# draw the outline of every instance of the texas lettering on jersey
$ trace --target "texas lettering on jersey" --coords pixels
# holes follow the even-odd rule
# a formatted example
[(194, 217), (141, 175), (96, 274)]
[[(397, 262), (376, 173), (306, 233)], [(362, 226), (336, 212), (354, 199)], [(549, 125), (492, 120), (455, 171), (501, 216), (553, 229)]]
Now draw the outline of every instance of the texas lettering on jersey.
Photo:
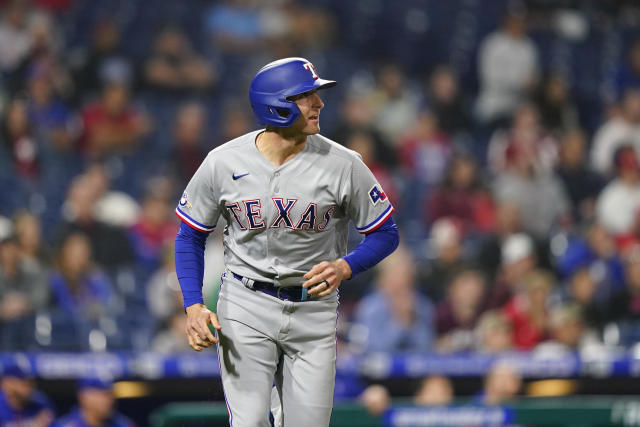
[(324, 210), (321, 214), (318, 211), (318, 204), (313, 202), (309, 203), (300, 214), (295, 215), (291, 212), (299, 199), (292, 198), (270, 198), (276, 209), (276, 218), (272, 221), (266, 221), (262, 214), (263, 207), (260, 199), (253, 199), (230, 203), (226, 203), (225, 206), (231, 217), (241, 230), (255, 230), (263, 228), (284, 228), (292, 230), (309, 230), (322, 231), (326, 230), (328, 225), (335, 210), (335, 206), (330, 206)]

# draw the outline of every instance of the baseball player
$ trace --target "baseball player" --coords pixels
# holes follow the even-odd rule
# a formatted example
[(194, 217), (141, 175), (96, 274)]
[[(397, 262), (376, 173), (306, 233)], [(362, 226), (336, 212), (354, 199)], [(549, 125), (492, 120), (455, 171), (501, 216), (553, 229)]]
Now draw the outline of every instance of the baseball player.
[[(383, 190), (358, 154), (320, 135), (319, 117), (323, 106), (318, 90), (335, 86), (337, 82), (320, 78), (311, 63), (303, 58), (286, 58), (267, 64), (253, 78), (249, 92), (254, 115), (267, 128), (254, 131), (226, 143), (210, 152), (189, 183), (175, 211), (182, 221), (175, 245), (176, 268), (182, 291), (187, 318), (186, 334), (190, 345), (197, 351), (216, 343), (230, 424), (235, 427), (268, 427), (272, 387), (274, 380), (281, 403), (282, 422), (285, 427), (328, 426), (332, 408), (335, 376), (338, 288), (343, 281), (371, 267), (395, 250), (398, 244), (398, 231), (392, 219), (393, 208)], [(216, 313), (212, 313), (204, 306), (202, 297), (203, 253), (207, 234), (213, 231), (221, 215), (225, 219), (224, 240), (225, 267)], [(352, 221), (365, 238), (353, 252), (347, 254), (348, 221)], [(209, 325), (216, 329), (216, 337), (210, 332)]]

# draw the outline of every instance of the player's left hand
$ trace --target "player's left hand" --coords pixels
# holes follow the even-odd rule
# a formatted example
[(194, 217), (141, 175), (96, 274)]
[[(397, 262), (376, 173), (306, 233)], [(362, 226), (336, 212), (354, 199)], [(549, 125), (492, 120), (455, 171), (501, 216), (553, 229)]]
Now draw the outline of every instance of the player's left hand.
[(303, 283), (303, 287), (308, 289), (308, 294), (314, 297), (322, 297), (328, 295), (340, 286), (342, 280), (350, 279), (352, 273), (349, 264), (341, 258), (332, 262), (324, 261), (315, 265), (303, 276), (307, 281)]

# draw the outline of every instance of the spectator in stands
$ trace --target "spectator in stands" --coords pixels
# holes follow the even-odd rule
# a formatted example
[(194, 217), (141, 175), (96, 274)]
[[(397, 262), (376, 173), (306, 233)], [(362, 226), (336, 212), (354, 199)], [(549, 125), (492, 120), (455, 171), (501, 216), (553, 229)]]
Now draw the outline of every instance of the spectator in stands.
[(580, 308), (586, 327), (598, 331), (603, 329), (608, 319), (611, 301), (611, 298), (599, 301), (596, 297), (597, 285), (596, 278), (600, 275), (597, 268), (593, 270), (585, 266), (576, 269), (569, 278), (565, 291), (566, 295), (564, 299), (566, 304), (577, 304)]
[(536, 356), (547, 357), (562, 357), (587, 348), (597, 343), (597, 337), (588, 331), (583, 317), (581, 308), (579, 304), (565, 304), (556, 306), (551, 308), (549, 316), (549, 329), (550, 339), (539, 344), (534, 350)]
[(533, 239), (524, 233), (515, 233), (504, 240), (501, 249), (501, 266), (499, 272), (495, 281), (489, 289), (487, 293), (487, 304), (488, 308), (500, 308), (509, 301), (523, 282), (524, 278), (534, 270), (538, 264)]
[(114, 19), (103, 18), (94, 23), (90, 46), (73, 53), (71, 57), (71, 64), (78, 93), (78, 100), (80, 104), (96, 98), (106, 83), (112, 81), (126, 82), (133, 85), (134, 72), (132, 62), (121, 49), (122, 30)]
[(16, 174), (28, 181), (34, 181), (39, 177), (41, 164), (41, 142), (37, 140), (36, 136), (33, 131), (33, 126), (29, 119), (28, 111), (26, 102), (22, 99), (16, 98), (10, 102), (4, 117), (2, 129), (2, 138), (13, 160), (13, 166)]
[(547, 308), (548, 299), (556, 280), (550, 272), (539, 270), (531, 271), (524, 279), (523, 287), (518, 289), (514, 295), (504, 308), (505, 312), (513, 325), (514, 330), (514, 346), (521, 350), (530, 350), (545, 339), (547, 335), (549, 316)]
[(79, 405), (70, 412), (55, 422), (54, 427), (68, 427), (85, 426), (108, 427), (134, 427), (135, 425), (129, 418), (117, 411), (115, 407), (116, 399), (113, 392), (113, 385), (111, 381), (96, 377), (88, 377), (79, 381), (77, 387), (77, 397)]
[(428, 223), (432, 223), (436, 220), (443, 217), (453, 218), (461, 224), (465, 233), (485, 233), (493, 230), (495, 225), (495, 212), (492, 197), (483, 186), (478, 175), (477, 165), (473, 157), (466, 155), (454, 155), (450, 161), (447, 173), (439, 188), (430, 195), (427, 207)]
[(559, 177), (563, 183), (571, 202), (574, 220), (579, 221), (588, 221), (593, 219), (595, 215), (595, 202), (599, 193), (605, 184), (602, 177), (595, 172), (588, 168), (585, 160), (586, 136), (582, 130), (576, 128), (567, 131), (562, 134), (560, 150), (560, 159), (557, 171)]
[[(613, 321), (622, 322), (627, 324), (632, 328), (636, 330), (640, 324), (640, 256), (638, 248), (628, 255), (625, 261), (625, 269), (626, 287), (613, 296), (609, 305), (610, 312), (608, 318)], [(633, 338), (637, 339), (637, 332)]]
[(236, 99), (228, 101), (224, 106), (221, 127), (221, 131), (217, 141), (229, 141), (247, 133), (254, 129), (254, 118), (248, 114), (248, 111), (245, 105)]
[(215, 82), (216, 74), (211, 64), (202, 57), (195, 51), (183, 30), (175, 26), (168, 26), (161, 30), (155, 38), (152, 56), (145, 62), (144, 71), (146, 84), (152, 89), (171, 93), (182, 94), (192, 91), (202, 91), (211, 89)]
[(628, 50), (625, 62), (619, 65), (615, 71), (614, 80), (616, 93), (615, 94), (619, 100), (628, 89), (640, 89), (640, 39), (635, 39)]
[(447, 294), (447, 287), (455, 274), (465, 266), (465, 260), (463, 252), (463, 237), (460, 225), (455, 221), (449, 218), (440, 218), (435, 222), (431, 228), (430, 235), (428, 242), (428, 262), (420, 264), (418, 273), (420, 290), (430, 297), (430, 299), (436, 303), (442, 302)]
[(205, 28), (212, 41), (215, 48), (218, 52), (235, 55), (244, 55), (261, 50), (264, 46), (268, 32), (257, 4), (249, 0), (226, 0), (214, 5), (205, 18)]
[[(556, 227), (568, 225), (570, 218), (570, 205), (561, 181), (552, 172), (541, 170), (537, 167), (538, 159), (532, 151), (522, 149), (514, 145), (507, 157), (506, 169), (498, 174), (493, 184), (493, 194), (498, 203), (509, 202), (518, 206), (522, 223), (523, 230), (540, 239), (545, 238)], [(539, 209), (542, 205), (546, 209)]]
[(504, 312), (500, 310), (488, 310), (478, 319), (476, 330), (476, 341), (475, 350), (482, 353), (499, 353), (512, 350), (513, 346), (513, 327), (510, 320)]
[(71, 320), (89, 322), (94, 321), (113, 310), (114, 304), (114, 295), (109, 281), (93, 264), (89, 239), (83, 234), (77, 232), (69, 235), (64, 241), (60, 249), (60, 253), (56, 268), (52, 273), (50, 280), (50, 285), (56, 305), (56, 310)]
[(76, 126), (72, 112), (62, 100), (55, 95), (52, 85), (51, 71), (44, 66), (37, 66), (30, 70), (28, 78), (28, 88), (30, 99), (28, 106), (28, 113), (35, 131), (41, 137), (46, 146), (52, 150), (66, 151), (71, 148), (77, 133)]
[(354, 319), (355, 323), (363, 327), (364, 335), (361, 339), (364, 351), (369, 352), (373, 351), (382, 352), (407, 351), (413, 350), (426, 351), (433, 348), (434, 332), (434, 310), (430, 301), (415, 289), (414, 264), (411, 254), (404, 247), (397, 250), (382, 263), (376, 280), (377, 288), (372, 292), (361, 299), (356, 307)]
[(27, 348), (33, 342), (33, 320), (35, 313), (45, 308), (50, 302), (50, 291), (47, 281), (47, 273), (40, 264), (30, 262), (21, 255), (17, 238), (13, 234), (0, 239), (0, 345), (2, 349), (7, 350), (11, 349), (15, 350)]
[(348, 140), (352, 133), (366, 133), (374, 143), (376, 152), (380, 161), (386, 166), (392, 168), (397, 162), (397, 152), (391, 141), (387, 141), (374, 127), (374, 111), (373, 107), (369, 102), (370, 92), (366, 90), (356, 90), (352, 89), (347, 95), (341, 107), (342, 118), (337, 128), (330, 137), (336, 141), (342, 142)]
[(465, 269), (456, 274), (448, 286), (447, 299), (438, 305), (436, 316), (436, 324), (438, 337), (437, 344), (438, 351), (445, 352), (454, 352), (470, 350), (474, 345), (474, 327), (483, 310), (483, 305), (485, 297), (485, 286), (484, 279), (478, 271), (473, 269)]
[(41, 392), (35, 389), (32, 371), (28, 360), (16, 356), (15, 360), (9, 361), (2, 366), (2, 376), (0, 380), (0, 426), (23, 426), (48, 427), (54, 419), (55, 415), (53, 407), (48, 397)]
[(458, 77), (453, 69), (446, 65), (439, 65), (434, 69), (429, 78), (427, 90), (426, 103), (433, 112), (439, 126), (444, 132), (454, 138), (469, 131), (471, 127), (471, 121), (467, 105), (460, 90)]
[(568, 80), (562, 75), (557, 73), (552, 73), (544, 79), (535, 97), (535, 102), (540, 113), (540, 118), (542, 126), (553, 134), (559, 134), (575, 128), (579, 125), (578, 116), (578, 112), (571, 97)]
[(525, 158), (531, 163), (531, 167), (537, 172), (550, 172), (558, 162), (558, 149), (556, 140), (540, 123), (539, 113), (535, 105), (531, 103), (525, 103), (518, 106), (515, 112), (509, 129), (499, 129), (494, 132), (489, 143), (488, 152), (488, 161), (490, 170), (497, 174), (509, 169), (519, 157)]
[(411, 127), (416, 127), (414, 139), (432, 139), (430, 123), (425, 123), (417, 115), (419, 99), (409, 87), (405, 73), (398, 64), (387, 64), (380, 68), (377, 77), (376, 89), (372, 92), (369, 101), (373, 107), (374, 115), (373, 125), (385, 138), (389, 142), (396, 146), (401, 138)]
[[(447, 377), (437, 375), (433, 375), (424, 378), (420, 383), (420, 385), (413, 397), (413, 404), (417, 406), (445, 406), (451, 403), (454, 397), (453, 385)], [(366, 388), (360, 396), (359, 400), (369, 413), (375, 416), (381, 416), (388, 410), (391, 405), (391, 397), (387, 389), (383, 385), (375, 384)]]
[(600, 303), (607, 304), (612, 294), (616, 293), (624, 288), (624, 281), (623, 262), (619, 255), (613, 238), (601, 224), (595, 223), (588, 228), (585, 234), (585, 238), (573, 238), (569, 240), (566, 250), (558, 260), (558, 270), (565, 277), (571, 277), (576, 269), (585, 268), (591, 269), (598, 273), (592, 277), (596, 286), (594, 298)]
[(498, 405), (515, 398), (518, 394), (522, 386), (522, 378), (518, 369), (510, 363), (506, 361), (498, 361), (492, 367), (485, 377), (484, 388), (480, 396), (482, 403), (486, 405)]
[(615, 153), (616, 178), (607, 185), (600, 194), (596, 203), (596, 215), (599, 222), (611, 233), (616, 236), (630, 233), (633, 229), (636, 216), (640, 208), (640, 166), (637, 153), (631, 146), (622, 146)]
[(522, 231), (521, 226), (521, 220), (518, 205), (508, 202), (503, 202), (496, 206), (495, 211), (496, 226), (494, 232), (489, 234), (482, 239), (478, 252), (476, 261), (486, 275), (490, 282), (494, 281), (502, 263), (502, 254), (501, 249), (506, 239), (512, 235)]
[(519, 1), (509, 1), (504, 19), (501, 28), (487, 36), (481, 43), (478, 56), (478, 68), (480, 91), (476, 105), (476, 115), (480, 122), (493, 128), (505, 124), (510, 118), (511, 114), (534, 88), (538, 72), (538, 54), (536, 46), (526, 35), (527, 16), (524, 3)]
[(130, 88), (121, 82), (111, 81), (104, 87), (100, 100), (85, 107), (82, 112), (82, 119), (84, 128), (80, 140), (80, 151), (86, 156), (93, 159), (112, 154), (129, 154), (133, 152), (140, 141), (150, 130), (150, 122), (147, 116), (134, 108), (130, 101)]
[(151, 274), (159, 265), (161, 258), (161, 254), (168, 244), (174, 241), (178, 230), (178, 226), (172, 214), (171, 206), (166, 198), (158, 194), (151, 193), (146, 195), (143, 201), (140, 215), (137, 221), (128, 231), (129, 238), (136, 260), (137, 267), (146, 272), (145, 276)]
[(204, 137), (207, 116), (204, 106), (195, 102), (189, 102), (179, 106), (173, 126), (173, 147), (171, 156), (169, 160), (174, 174), (185, 186), (190, 178), (200, 165), (206, 156), (204, 144)]
[(344, 141), (346, 147), (358, 152), (362, 156), (362, 160), (372, 172), (384, 190), (386, 194), (393, 203), (394, 207), (398, 208), (401, 200), (395, 186), (392, 172), (383, 162), (379, 161), (379, 156), (376, 149), (376, 144), (371, 133), (362, 131), (355, 131), (350, 133)]
[(0, 23), (0, 72), (5, 73), (9, 73), (15, 70), (30, 52), (33, 44), (32, 36), (28, 26), (29, 11), (27, 3), (20, 1), (14, 0), (8, 2), (3, 11)]
[(103, 268), (110, 270), (114, 270), (120, 267), (132, 265), (133, 259), (133, 254), (125, 232), (121, 227), (110, 225), (100, 220), (96, 216), (98, 198), (105, 194), (105, 182), (101, 179), (92, 179), (93, 174), (84, 174), (75, 178), (69, 189), (67, 197), (62, 209), (63, 220), (58, 227), (55, 240), (59, 243), (67, 236), (75, 232), (80, 232), (86, 235), (91, 243), (91, 250), (95, 261)]
[(400, 147), (399, 155), (402, 169), (405, 175), (415, 180), (420, 184), (429, 188), (434, 187), (441, 182), (444, 176), (452, 154), (452, 146), (448, 136), (439, 130), (436, 118), (429, 110), (422, 110), (415, 122), (409, 126), (410, 131), (406, 135), (399, 143)]
[(14, 222), (15, 233), (18, 243), (21, 256), (25, 262), (43, 267), (49, 262), (50, 253), (43, 242), (42, 236), (41, 221), (37, 216), (27, 211), (21, 211), (16, 214)]
[(171, 354), (184, 352), (188, 352), (190, 348), (187, 341), (184, 338), (184, 331), (187, 326), (186, 318), (182, 309), (179, 309), (174, 311), (162, 329), (156, 334), (151, 343), (151, 349), (155, 352), (163, 354)]
[(621, 102), (621, 108), (619, 113), (615, 114), (604, 123), (598, 130), (593, 138), (591, 153), (591, 162), (592, 166), (596, 171), (604, 176), (611, 176), (617, 173), (618, 165), (615, 160), (615, 155), (622, 146), (629, 145), (638, 153), (640, 153), (640, 89), (629, 89), (625, 92)]
[(0, 322), (16, 321), (47, 306), (50, 293), (47, 282), (47, 276), (43, 266), (30, 262), (21, 255), (19, 242), (15, 235), (11, 235), (0, 240)]

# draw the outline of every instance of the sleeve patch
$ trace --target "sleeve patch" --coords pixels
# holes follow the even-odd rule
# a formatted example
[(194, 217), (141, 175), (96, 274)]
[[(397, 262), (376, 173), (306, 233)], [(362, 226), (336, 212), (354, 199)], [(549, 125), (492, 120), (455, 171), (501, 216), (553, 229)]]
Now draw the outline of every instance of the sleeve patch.
[(179, 206), (184, 207), (191, 209), (192, 207), (191, 203), (188, 200), (188, 195), (186, 191), (185, 191), (182, 196), (179, 202)]
[(384, 191), (376, 185), (374, 185), (370, 191), (369, 196), (373, 204), (374, 205), (375, 205), (380, 201), (384, 201), (388, 198), (387, 197)]

